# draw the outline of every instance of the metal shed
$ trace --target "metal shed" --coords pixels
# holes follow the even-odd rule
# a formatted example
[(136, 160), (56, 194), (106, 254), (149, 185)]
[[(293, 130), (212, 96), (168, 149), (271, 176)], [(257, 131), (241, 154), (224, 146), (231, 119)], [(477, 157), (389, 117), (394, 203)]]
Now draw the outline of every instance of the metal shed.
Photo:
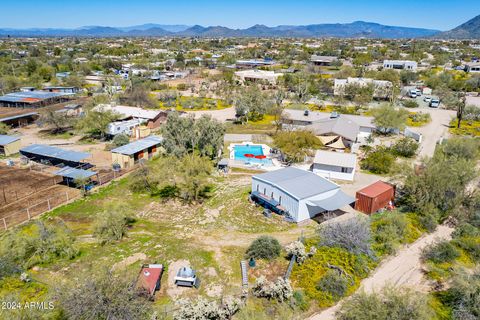
[(26, 157), (33, 161), (39, 162), (43, 162), (47, 161), (53, 165), (57, 166), (58, 165), (67, 166), (77, 168), (82, 168), (87, 169), (93, 167), (93, 165), (82, 161), (92, 156), (89, 153), (67, 150), (48, 145), (38, 144), (34, 144), (20, 149), (20, 153)]
[(392, 200), (393, 203), (395, 196), (395, 186), (393, 185), (379, 180), (376, 182), (356, 192), (356, 196), (355, 209), (362, 212), (367, 214), (371, 214), (376, 212), (381, 209), (385, 208)]
[(17, 137), (5, 135), (0, 135), (0, 155), (10, 156), (11, 155), (19, 152), (20, 146), (20, 137)]
[(120, 165), (123, 168), (128, 168), (133, 166), (139, 161), (143, 159), (150, 159), (154, 156), (159, 154), (159, 148), (164, 138), (157, 136), (150, 136), (143, 139), (135, 141), (123, 146), (111, 150), (112, 154), (112, 163)]

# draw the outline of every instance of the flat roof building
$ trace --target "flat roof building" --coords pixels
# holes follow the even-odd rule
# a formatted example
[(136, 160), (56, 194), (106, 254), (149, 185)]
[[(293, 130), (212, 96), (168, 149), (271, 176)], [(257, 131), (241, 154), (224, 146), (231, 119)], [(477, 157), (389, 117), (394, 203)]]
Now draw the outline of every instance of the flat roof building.
[(356, 169), (357, 159), (355, 154), (349, 153), (340, 152), (336, 152), (321, 150), (317, 150), (313, 163), (312, 167), (312, 171), (316, 174), (321, 176), (325, 178), (331, 179), (353, 181)]
[(334, 62), (338, 61), (338, 58), (335, 56), (326, 56), (312, 55), (310, 59), (310, 61), (313, 65), (318, 66), (331, 66)]
[(416, 71), (417, 67), (417, 63), (416, 61), (404, 60), (385, 60), (382, 66), (386, 69), (392, 69), (407, 70)]
[(253, 69), (251, 70), (238, 71), (234, 73), (236, 78), (241, 81), (244, 82), (266, 82), (272, 84), (276, 84), (279, 77), (283, 76), (283, 74), (281, 73), (276, 73), (273, 71), (269, 71)]

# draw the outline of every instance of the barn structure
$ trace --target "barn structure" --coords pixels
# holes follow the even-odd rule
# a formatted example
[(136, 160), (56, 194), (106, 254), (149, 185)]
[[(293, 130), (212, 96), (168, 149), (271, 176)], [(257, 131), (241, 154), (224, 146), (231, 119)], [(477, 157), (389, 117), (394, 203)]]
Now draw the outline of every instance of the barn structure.
[(112, 156), (112, 165), (118, 165), (124, 169), (133, 167), (136, 164), (143, 159), (143, 160), (147, 160), (152, 158), (160, 153), (160, 148), (163, 138), (158, 136), (151, 136), (135, 141), (123, 146), (111, 150)]
[(20, 148), (20, 153), (27, 158), (32, 161), (48, 164), (55, 166), (65, 167), (66, 166), (79, 169), (88, 169), (93, 167), (93, 165), (85, 161), (87, 159), (91, 157), (91, 154), (82, 152), (67, 150), (52, 146), (48, 145), (38, 144), (33, 144), (26, 147)]
[(17, 137), (5, 135), (0, 135), (0, 155), (7, 156), (18, 153), (21, 146), (21, 142), (20, 137)]

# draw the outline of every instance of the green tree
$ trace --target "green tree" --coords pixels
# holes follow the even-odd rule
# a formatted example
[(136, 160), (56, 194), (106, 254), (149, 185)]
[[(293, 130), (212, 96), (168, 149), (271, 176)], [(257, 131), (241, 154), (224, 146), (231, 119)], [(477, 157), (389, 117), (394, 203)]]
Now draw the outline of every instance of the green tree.
[(55, 134), (65, 132), (65, 130), (72, 126), (73, 122), (72, 118), (68, 116), (65, 112), (57, 112), (51, 109), (46, 109), (41, 115), (38, 121), (38, 123), (42, 124), (46, 124), (47, 126), (51, 127), (51, 132)]
[(294, 162), (300, 162), (304, 161), (306, 156), (313, 156), (315, 150), (320, 148), (322, 144), (318, 138), (312, 133), (308, 131), (283, 131), (277, 133), (274, 137), (274, 145), (279, 149), (285, 157), (287, 161)]
[(404, 130), (408, 116), (408, 111), (402, 108), (397, 109), (387, 104), (385, 104), (377, 108), (372, 108), (372, 114), (374, 118), (374, 123), (379, 131), (385, 134), (392, 130)]
[(10, 127), (4, 123), (2, 122), (0, 122), (0, 134), (5, 135), (7, 135), (10, 130)]
[(89, 110), (84, 117), (79, 119), (79, 120), (76, 124), (76, 129), (83, 133), (95, 138), (103, 138), (107, 135), (108, 124), (118, 119), (118, 115), (110, 111), (101, 111)]
[(270, 236), (260, 236), (252, 242), (246, 252), (246, 256), (249, 258), (261, 259), (272, 260), (276, 258), (280, 255), (281, 250), (281, 246), (277, 239)]
[(244, 120), (248, 122), (248, 120), (254, 121), (261, 120), (267, 112), (269, 108), (269, 102), (257, 86), (248, 86), (250, 87), (242, 88), (236, 95), (234, 100), (234, 104), (236, 112), (237, 117), (243, 122)]
[(361, 168), (377, 174), (385, 174), (390, 172), (392, 166), (395, 160), (394, 156), (390, 152), (386, 147), (379, 146), (366, 154), (365, 158), (361, 161)]

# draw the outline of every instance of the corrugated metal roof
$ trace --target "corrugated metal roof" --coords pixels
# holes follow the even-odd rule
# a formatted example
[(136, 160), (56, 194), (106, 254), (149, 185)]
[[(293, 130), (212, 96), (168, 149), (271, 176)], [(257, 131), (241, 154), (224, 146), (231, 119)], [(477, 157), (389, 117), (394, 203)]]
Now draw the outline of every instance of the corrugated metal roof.
[(39, 113), (35, 112), (30, 112), (32, 113), (27, 113), (19, 115), (9, 117), (1, 118), (0, 117), (0, 122), (8, 121), (10, 120), (19, 119), (25, 117), (37, 115), (39, 115)]
[(91, 177), (97, 174), (98, 173), (90, 170), (86, 170), (78, 169), (67, 166), (55, 172), (54, 174), (65, 177), (73, 179), (86, 179)]
[(158, 136), (150, 136), (143, 139), (135, 141), (123, 146), (111, 150), (112, 153), (118, 153), (126, 155), (132, 155), (141, 151), (149, 148), (159, 144), (163, 141), (163, 138)]
[(29, 153), (47, 157), (59, 159), (67, 161), (79, 162), (91, 156), (91, 154), (87, 153), (68, 150), (63, 149), (47, 145), (37, 144), (33, 144), (31, 145), (20, 149), (20, 152), (27, 152)]
[(21, 92), (16, 92), (7, 94), (3, 96), (0, 96), (0, 101), (15, 102), (24, 101), (28, 101), (28, 99), (37, 99), (41, 100), (58, 97), (65, 96), (65, 94), (60, 92), (56, 92), (36, 91), (19, 91)]
[(356, 155), (349, 153), (335, 152), (320, 150), (315, 153), (314, 163), (323, 164), (333, 166), (351, 168), (355, 168), (356, 164)]
[(355, 198), (347, 195), (343, 191), (339, 190), (335, 194), (325, 199), (319, 200), (308, 201), (309, 204), (315, 206), (319, 207), (327, 211), (332, 211), (337, 210), (350, 204), (354, 202), (355, 202)]
[(12, 142), (20, 140), (20, 137), (17, 137), (5, 135), (0, 135), (0, 145), (4, 146), (5, 145), (12, 143)]
[(339, 186), (332, 182), (311, 172), (291, 167), (269, 172), (258, 175), (254, 175), (253, 178), (269, 183), (283, 190), (298, 199), (304, 199), (332, 190), (339, 189)]
[(387, 191), (392, 189), (394, 187), (390, 184), (380, 180), (356, 192), (358, 193), (372, 198), (377, 196)]

